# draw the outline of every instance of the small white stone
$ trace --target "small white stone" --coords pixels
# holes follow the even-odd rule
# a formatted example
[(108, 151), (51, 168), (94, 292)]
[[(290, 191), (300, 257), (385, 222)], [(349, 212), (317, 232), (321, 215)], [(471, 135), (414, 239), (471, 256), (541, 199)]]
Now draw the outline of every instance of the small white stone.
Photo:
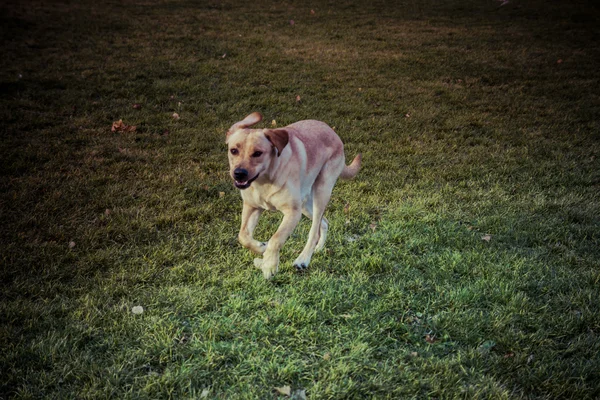
[(132, 313), (138, 315), (143, 313), (144, 311), (143, 307), (141, 306), (134, 306), (132, 309)]

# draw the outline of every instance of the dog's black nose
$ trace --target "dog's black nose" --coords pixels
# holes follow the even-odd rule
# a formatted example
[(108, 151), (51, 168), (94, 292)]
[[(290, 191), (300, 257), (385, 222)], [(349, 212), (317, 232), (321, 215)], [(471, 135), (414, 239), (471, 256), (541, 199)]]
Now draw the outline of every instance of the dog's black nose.
[(234, 178), (238, 181), (246, 181), (248, 177), (248, 171), (244, 169), (240, 168), (236, 168), (238, 169), (235, 169), (233, 174)]

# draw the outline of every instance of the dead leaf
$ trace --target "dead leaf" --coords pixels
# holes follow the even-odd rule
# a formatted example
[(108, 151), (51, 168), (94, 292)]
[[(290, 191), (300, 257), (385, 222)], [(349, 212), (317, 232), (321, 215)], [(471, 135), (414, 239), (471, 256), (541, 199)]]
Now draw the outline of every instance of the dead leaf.
[(226, 58), (227, 54), (228, 53), (224, 53), (221, 57), (222, 59)]
[(138, 110), (142, 108), (141, 104), (135, 103), (137, 104), (133, 104), (133, 108)]
[(509, 352), (504, 355), (504, 358), (511, 358), (515, 356), (514, 352), (511, 351)]
[(312, 8), (310, 12), (311, 15), (315, 15), (316, 14), (314, 10)]
[[(346, 241), (349, 243), (353, 243), (357, 241), (359, 237), (358, 235), (349, 235), (351, 236), (346, 236)], [(348, 220), (348, 224), (350, 223)]]
[(135, 132), (137, 127), (132, 125), (130, 126), (124, 123), (123, 122), (121, 118), (119, 121), (113, 122), (111, 129), (112, 132), (122, 132), (126, 133), (131, 132)]
[(180, 118), (179, 114), (178, 113), (174, 113), (173, 112), (172, 117), (175, 120), (179, 120)]
[(350, 207), (350, 203), (346, 203), (346, 205), (344, 207), (344, 213), (347, 214), (349, 213)]
[(529, 364), (534, 361), (534, 357), (535, 358), (533, 354), (532, 354), (528, 356), (526, 363)]
[(68, 245), (69, 249), (73, 249), (76, 245), (77, 244), (73, 241), (70, 241)]
[(278, 393), (286, 396), (290, 396), (291, 394), (291, 387), (288, 385), (287, 385), (280, 387), (276, 387), (274, 388)]
[(276, 120), (272, 120), (271, 125), (274, 127), (276, 127), (277, 123)]
[(377, 227), (377, 224), (375, 223), (371, 223), (369, 226), (373, 233), (374, 233)]
[(562, 59), (558, 59), (557, 62), (557, 64), (562, 64), (563, 62), (563, 60)]
[(225, 192), (219, 192), (219, 197), (222, 198), (225, 196)]
[(296, 102), (300, 103), (301, 101), (301, 97), (302, 96), (298, 95), (296, 97)]
[(295, 26), (295, 21), (293, 20), (291, 20), (290, 19), (289, 24), (293, 26), (294, 24)]
[(434, 335), (433, 336), (429, 334), (426, 334), (425, 339), (426, 342), (432, 344), (438, 341), (437, 340)]
[(483, 241), (490, 242), (492, 238), (492, 235), (488, 234), (486, 234), (481, 237), (481, 238)]
[(325, 361), (329, 361), (331, 358), (331, 354), (328, 352), (324, 354), (323, 357), (323, 358)]
[(106, 209), (104, 213), (106, 215), (104, 216), (109, 216), (111, 214), (111, 210), (110, 209)]

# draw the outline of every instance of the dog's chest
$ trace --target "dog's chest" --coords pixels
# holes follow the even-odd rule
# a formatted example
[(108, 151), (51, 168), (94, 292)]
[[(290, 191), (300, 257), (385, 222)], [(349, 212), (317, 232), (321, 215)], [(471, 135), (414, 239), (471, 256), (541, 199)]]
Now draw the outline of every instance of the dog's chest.
[(258, 208), (272, 211), (278, 209), (276, 205), (272, 202), (270, 198), (272, 196), (267, 196), (259, 190), (257, 190), (251, 186), (251, 187), (241, 192), (242, 198), (244, 202), (256, 208)]

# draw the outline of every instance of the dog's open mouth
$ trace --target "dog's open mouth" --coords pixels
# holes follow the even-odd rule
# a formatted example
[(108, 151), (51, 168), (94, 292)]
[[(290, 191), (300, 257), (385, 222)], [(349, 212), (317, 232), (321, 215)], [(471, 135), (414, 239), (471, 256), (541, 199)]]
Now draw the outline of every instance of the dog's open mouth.
[(239, 181), (235, 180), (234, 182), (235, 186), (239, 189), (245, 189), (249, 187), (253, 181), (257, 179), (260, 173), (256, 175), (256, 176), (249, 180), (245, 181)]

